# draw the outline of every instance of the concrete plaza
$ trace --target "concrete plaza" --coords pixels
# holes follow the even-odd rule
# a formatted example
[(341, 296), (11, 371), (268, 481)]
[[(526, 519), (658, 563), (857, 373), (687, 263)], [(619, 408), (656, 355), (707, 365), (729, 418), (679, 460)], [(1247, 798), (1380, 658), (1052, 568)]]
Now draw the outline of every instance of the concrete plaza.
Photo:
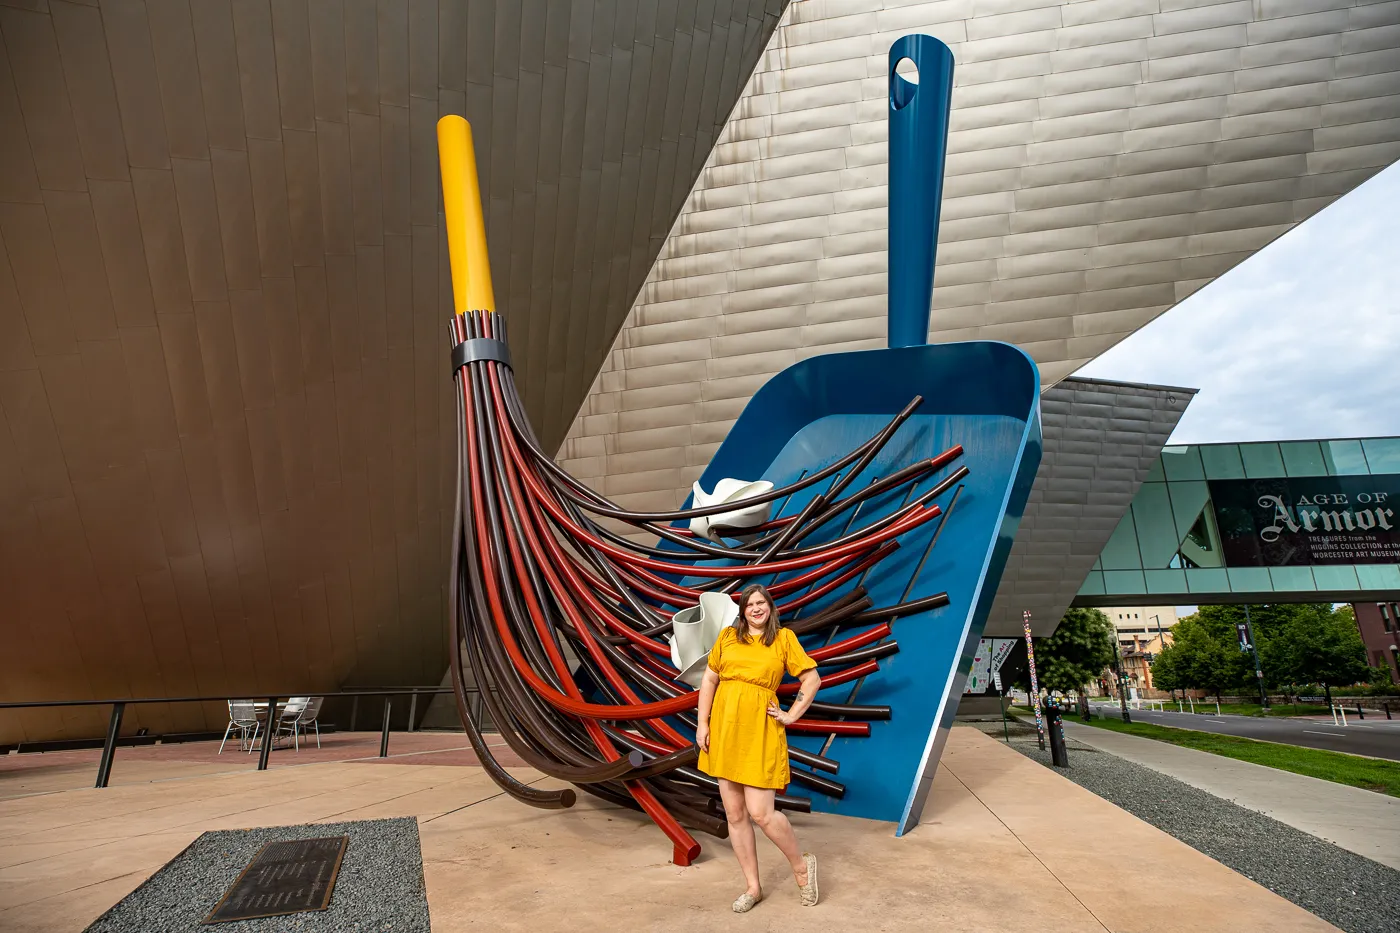
[[(407, 816), (419, 819), (426, 883), (434, 930), (712, 930), (716, 929), (857, 930), (1097, 931), (1207, 933), (1254, 929), (1320, 932), (1334, 927), (972, 728), (953, 731), (921, 827), (904, 838), (894, 839), (889, 824), (818, 814), (794, 816), (800, 839), (821, 857), (823, 904), (802, 910), (786, 868), (768, 842), (759, 842), (767, 899), (751, 914), (737, 917), (728, 906), (742, 886), (727, 843), (702, 836), (705, 855), (685, 870), (669, 863), (670, 846), (657, 830), (635, 813), (601, 804), (584, 794), (572, 811), (534, 811), (502, 795), (479, 768), (468, 764), (398, 763), (310, 760), (261, 772), (246, 769), (246, 760), (221, 769), (204, 762), (130, 761), (124, 781), (104, 790), (75, 787), (72, 766), (45, 775), (0, 769), (0, 927), (9, 933), (80, 931), (206, 830)], [(526, 768), (515, 773), (544, 787), (554, 783)]]

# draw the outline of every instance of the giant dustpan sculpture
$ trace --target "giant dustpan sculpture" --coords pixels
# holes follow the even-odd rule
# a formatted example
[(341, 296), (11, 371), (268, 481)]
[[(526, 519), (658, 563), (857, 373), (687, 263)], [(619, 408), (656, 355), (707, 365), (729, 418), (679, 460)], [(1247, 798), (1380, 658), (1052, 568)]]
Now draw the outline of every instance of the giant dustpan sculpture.
[[(687, 865), (700, 851), (689, 830), (726, 835), (716, 782), (694, 768), (694, 691), (672, 663), (672, 618), (757, 579), (771, 587), (782, 615), (821, 665), (823, 692), (804, 719), (789, 727), (794, 788), (814, 796), (778, 795), (780, 808), (827, 809), (898, 821), (900, 831), (915, 822), (1039, 459), (1038, 376), (1031, 360), (1014, 347), (991, 342), (925, 347), (952, 58), (941, 42), (915, 35), (896, 42), (891, 62), (891, 350), (814, 357), (777, 375), (753, 398), (699, 483), (706, 490), (737, 477), (774, 484), (761, 496), (656, 514), (621, 510), (558, 468), (538, 446), (515, 390), (502, 319), (495, 313), (469, 126), (458, 116), (439, 121), (439, 140), (456, 312), (451, 329), (459, 422), (459, 478), (450, 593), (452, 679), (466, 731), (488, 773), (513, 797), (540, 807), (568, 807), (576, 800), (572, 790), (542, 790), (519, 782), (493, 759), (467, 698), (467, 668), (481, 694), (481, 709), (514, 752), (531, 766), (601, 798), (646, 812), (672, 841), (675, 862)], [(771, 503), (768, 521), (744, 524), (742, 541), (724, 539), (724, 515)], [(925, 83), (911, 90), (893, 70), (904, 56), (917, 63)], [(710, 516), (717, 532), (708, 539), (690, 530), (689, 521)], [(661, 538), (657, 545), (638, 544), (626, 529)]]
[[(721, 476), (761, 476), (779, 485), (823, 466), (878, 429), (916, 397), (921, 400), (881, 452), (850, 485), (863, 488), (922, 458), (960, 447), (968, 474), (940, 501), (946, 515), (899, 538), (899, 551), (859, 581), (874, 606), (909, 604), (946, 590), (947, 605), (897, 616), (899, 653), (887, 660), (879, 677), (821, 694), (823, 699), (891, 706), (894, 715), (863, 740), (795, 738), (794, 745), (839, 759), (848, 792), (841, 798), (813, 798), (819, 809), (897, 822), (900, 834), (916, 824), (1040, 460), (1039, 375), (1033, 360), (1014, 345), (988, 341), (927, 345), (954, 58), (946, 45), (931, 36), (913, 35), (897, 39), (889, 52), (889, 349), (821, 355), (793, 365), (773, 378), (753, 397), (700, 480), (702, 487)], [(911, 491), (893, 490), (863, 504), (857, 520), (874, 524), (941, 480), (933, 473)], [(782, 514), (798, 514), (821, 485), (793, 496)], [(917, 67), (917, 84), (898, 74), (905, 59)]]

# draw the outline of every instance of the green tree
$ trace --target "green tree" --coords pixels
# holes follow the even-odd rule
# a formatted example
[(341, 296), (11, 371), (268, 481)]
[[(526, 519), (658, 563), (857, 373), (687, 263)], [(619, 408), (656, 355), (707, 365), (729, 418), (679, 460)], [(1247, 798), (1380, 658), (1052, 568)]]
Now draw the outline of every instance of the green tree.
[(1350, 606), (1293, 603), (1249, 605), (1228, 605), (1200, 606), (1197, 613), (1182, 620), (1174, 630), (1175, 643), (1159, 656), (1153, 666), (1154, 683), (1165, 689), (1186, 687), (1204, 689), (1218, 695), (1225, 688), (1247, 685), (1253, 681), (1252, 658), (1240, 648), (1236, 625), (1250, 621), (1266, 686), (1321, 683), (1330, 703), (1330, 687), (1356, 683), (1368, 677), (1365, 652)]
[(1173, 630), (1173, 643), (1160, 653), (1153, 664), (1153, 680), (1159, 689), (1203, 689), (1219, 698), (1224, 689), (1234, 687), (1244, 682), (1247, 673), (1252, 677), (1252, 668), (1247, 666), (1246, 657), (1238, 649), (1233, 627), (1224, 619), (1199, 612), (1180, 620)]
[(1108, 616), (1096, 608), (1072, 608), (1067, 611), (1053, 635), (1036, 641), (1035, 650), (1039, 685), (1051, 690), (1063, 692), (1077, 691), (1082, 692), (1089, 683), (1098, 677), (1115, 656), (1116, 632)]
[(1167, 644), (1152, 662), (1151, 669), (1153, 686), (1159, 690), (1173, 691), (1188, 688), (1181, 671), (1183, 652), (1173, 651), (1174, 644)]
[(1365, 680), (1374, 695), (1385, 695), (1393, 692), (1394, 683), (1390, 667), (1371, 667)]
[[(1293, 682), (1289, 672), (1283, 632), (1300, 618), (1316, 614), (1320, 610), (1330, 613), (1330, 607), (1307, 604), (1252, 604), (1247, 607), (1243, 605), (1224, 605), (1200, 606), (1195, 616), (1218, 638), (1235, 646), (1235, 650), (1240, 650), (1236, 626), (1249, 621), (1254, 633), (1255, 645), (1260, 657), (1260, 665), (1266, 686), (1275, 687)], [(1245, 667), (1244, 677), (1246, 681), (1252, 680), (1251, 659), (1247, 652), (1243, 652), (1241, 660)]]
[(1282, 680), (1291, 683), (1318, 683), (1323, 685), (1327, 701), (1331, 705), (1331, 687), (1354, 684), (1366, 679), (1369, 673), (1364, 646), (1349, 605), (1333, 610), (1328, 604), (1303, 607), (1311, 611), (1296, 613), (1271, 639), (1270, 652)]

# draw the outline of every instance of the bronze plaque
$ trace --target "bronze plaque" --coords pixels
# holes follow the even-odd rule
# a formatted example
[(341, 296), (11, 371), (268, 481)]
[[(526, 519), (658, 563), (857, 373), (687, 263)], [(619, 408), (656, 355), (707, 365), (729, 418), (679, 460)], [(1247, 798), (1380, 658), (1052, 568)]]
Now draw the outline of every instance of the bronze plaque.
[(348, 835), (330, 837), (268, 842), (250, 862), (203, 923), (209, 924), (327, 909), (348, 841)]

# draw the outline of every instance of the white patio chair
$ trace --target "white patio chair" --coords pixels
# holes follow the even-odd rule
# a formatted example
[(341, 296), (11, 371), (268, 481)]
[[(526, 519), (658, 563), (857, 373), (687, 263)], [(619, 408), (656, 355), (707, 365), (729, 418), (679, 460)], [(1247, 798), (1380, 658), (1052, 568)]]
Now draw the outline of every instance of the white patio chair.
[(315, 730), (317, 748), (321, 747), (319, 735), (319, 727), (318, 718), (320, 709), (323, 703), (323, 697), (311, 697), (293, 724), (294, 728), (304, 736), (306, 735), (306, 727), (310, 726)]
[(276, 740), (284, 734), (289, 734), (293, 738), (294, 746), (299, 752), (299, 747), (297, 723), (300, 717), (309, 704), (311, 697), (291, 697), (278, 712), (276, 720), (274, 735), (274, 748)]
[(229, 720), (218, 754), (222, 753), (229, 735), (236, 729), (238, 730), (240, 749), (249, 748), (255, 739), (259, 725), (255, 705), (252, 701), (238, 700), (228, 700)]

